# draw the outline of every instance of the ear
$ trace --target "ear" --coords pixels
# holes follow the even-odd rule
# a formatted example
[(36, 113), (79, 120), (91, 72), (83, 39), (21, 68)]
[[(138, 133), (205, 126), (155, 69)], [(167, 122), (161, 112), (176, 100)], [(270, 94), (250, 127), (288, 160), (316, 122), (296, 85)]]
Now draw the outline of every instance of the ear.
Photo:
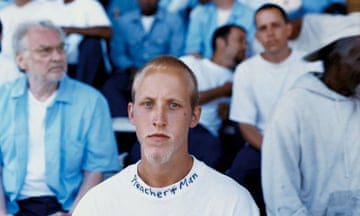
[(16, 60), (18, 65), (22, 70), (26, 71), (26, 62), (24, 57), (22, 53), (17, 52), (16, 55)]
[(129, 102), (128, 105), (128, 117), (130, 121), (133, 125), (135, 125), (134, 112), (134, 104), (131, 102)]
[(289, 23), (287, 23), (286, 26), (286, 32), (288, 40), (292, 35), (293, 31), (293, 26)]
[(199, 105), (195, 107), (193, 112), (191, 121), (190, 126), (190, 128), (194, 128), (198, 123), (200, 118), (201, 112), (201, 106)]
[(261, 41), (260, 38), (260, 33), (257, 31), (255, 31), (255, 38), (260, 42)]

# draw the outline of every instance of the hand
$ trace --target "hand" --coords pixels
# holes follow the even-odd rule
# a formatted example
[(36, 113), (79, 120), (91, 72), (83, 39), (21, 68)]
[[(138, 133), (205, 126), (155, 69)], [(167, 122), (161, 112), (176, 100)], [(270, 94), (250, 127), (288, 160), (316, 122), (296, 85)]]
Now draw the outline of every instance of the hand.
[(223, 120), (227, 119), (229, 115), (229, 105), (224, 103), (220, 103), (219, 105), (218, 103), (218, 113), (219, 117)]

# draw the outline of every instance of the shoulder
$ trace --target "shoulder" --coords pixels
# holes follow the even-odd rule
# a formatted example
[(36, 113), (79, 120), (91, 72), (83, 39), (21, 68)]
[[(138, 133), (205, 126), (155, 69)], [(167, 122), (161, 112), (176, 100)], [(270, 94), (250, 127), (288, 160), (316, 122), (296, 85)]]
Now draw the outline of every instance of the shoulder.
[(89, 106), (92, 104), (97, 105), (100, 103), (107, 103), (105, 98), (98, 90), (91, 86), (66, 76), (60, 82), (59, 95), (60, 95), (67, 98), (72, 101), (78, 101), (83, 103), (84, 104), (88, 104)]
[(216, 11), (216, 8), (214, 4), (212, 3), (208, 3), (204, 4), (200, 4), (198, 5), (192, 10), (190, 15), (195, 17), (204, 16), (209, 16)]

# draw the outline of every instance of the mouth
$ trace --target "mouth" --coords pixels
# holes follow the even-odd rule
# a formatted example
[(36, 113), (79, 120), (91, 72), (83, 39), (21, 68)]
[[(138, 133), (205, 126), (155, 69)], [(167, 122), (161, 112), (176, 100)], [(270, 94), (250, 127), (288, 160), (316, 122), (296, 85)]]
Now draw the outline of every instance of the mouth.
[(147, 137), (153, 140), (158, 141), (162, 141), (170, 139), (170, 136), (164, 133), (152, 133), (154, 134), (149, 134)]

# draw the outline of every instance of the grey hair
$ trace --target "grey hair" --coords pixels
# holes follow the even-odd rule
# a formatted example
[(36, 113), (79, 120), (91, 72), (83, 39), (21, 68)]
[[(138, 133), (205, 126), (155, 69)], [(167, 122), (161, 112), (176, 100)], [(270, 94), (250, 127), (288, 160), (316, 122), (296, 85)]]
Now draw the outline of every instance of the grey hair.
[(26, 47), (25, 41), (23, 40), (27, 33), (31, 30), (35, 28), (44, 28), (51, 29), (57, 32), (63, 42), (64, 42), (65, 38), (65, 34), (62, 29), (49, 20), (43, 20), (41, 21), (36, 21), (24, 22), (18, 25), (14, 32), (12, 40), (12, 47), (15, 54), (20, 53), (24, 51)]

